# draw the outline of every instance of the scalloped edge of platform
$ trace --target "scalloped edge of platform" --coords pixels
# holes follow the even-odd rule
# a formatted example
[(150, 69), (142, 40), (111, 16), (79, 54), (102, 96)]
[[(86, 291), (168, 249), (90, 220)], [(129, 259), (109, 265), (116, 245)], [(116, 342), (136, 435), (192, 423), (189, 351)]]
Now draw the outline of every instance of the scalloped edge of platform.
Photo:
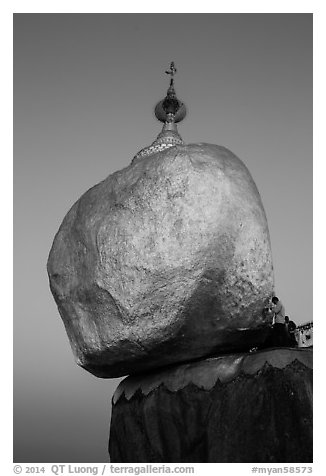
[(163, 384), (170, 391), (175, 392), (185, 387), (190, 384), (194, 385), (205, 390), (209, 390), (215, 385), (218, 380), (222, 383), (226, 383), (234, 379), (241, 373), (252, 375), (256, 373), (266, 364), (279, 369), (284, 368), (296, 360), (300, 362), (309, 368), (313, 369), (313, 353), (312, 349), (306, 348), (299, 349), (287, 348), (271, 348), (256, 352), (243, 354), (234, 354), (207, 358), (199, 361), (173, 366), (163, 369), (159, 369), (155, 372), (139, 375), (130, 376), (121, 381), (113, 396), (112, 402), (114, 406), (123, 394), (127, 400), (130, 400), (139, 389), (145, 396)]

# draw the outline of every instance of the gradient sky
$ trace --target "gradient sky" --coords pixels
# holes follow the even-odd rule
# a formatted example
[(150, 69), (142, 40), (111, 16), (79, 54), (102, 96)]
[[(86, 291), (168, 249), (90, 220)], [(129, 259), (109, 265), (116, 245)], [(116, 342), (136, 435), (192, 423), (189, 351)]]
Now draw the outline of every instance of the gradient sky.
[(163, 73), (173, 59), (178, 69), (175, 81), (177, 96), (187, 104), (188, 115), (178, 128), (185, 143), (206, 142), (225, 146), (234, 152), (248, 167), (259, 189), (268, 219), (274, 263), (276, 293), (284, 302), (287, 314), (298, 324), (312, 319), (312, 14), (14, 14), (14, 262), (14, 462), (108, 462), (107, 444), (110, 416), (110, 400), (119, 380), (98, 380), (75, 364), (65, 331), (48, 286), (46, 262), (54, 236), (65, 214), (82, 193), (115, 171), (127, 166), (137, 151), (154, 141), (162, 126), (154, 117), (152, 108), (166, 93), (169, 78)]

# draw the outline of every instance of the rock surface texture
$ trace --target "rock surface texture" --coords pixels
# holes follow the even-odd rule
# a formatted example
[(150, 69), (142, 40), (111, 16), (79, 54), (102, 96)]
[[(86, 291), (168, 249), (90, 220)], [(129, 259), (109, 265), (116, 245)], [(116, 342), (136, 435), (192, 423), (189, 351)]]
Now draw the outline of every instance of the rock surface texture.
[(233, 153), (223, 147), (206, 144), (176, 145), (149, 157), (135, 159), (128, 167), (115, 173), (86, 192), (73, 206), (66, 216), (54, 240), (48, 262), (48, 270), (51, 289), (63, 320), (78, 364), (99, 377), (115, 377), (203, 357), (212, 353), (241, 350), (259, 344), (265, 339), (266, 323), (261, 313), (265, 303), (273, 292), (273, 273), (269, 234), (265, 214), (258, 191), (246, 167)]
[(208, 359), (193, 363), (175, 366), (160, 372), (130, 377), (121, 382), (113, 398), (109, 449), (111, 461), (115, 463), (176, 462), (199, 463), (312, 463), (312, 350), (277, 348), (251, 354), (240, 354)]

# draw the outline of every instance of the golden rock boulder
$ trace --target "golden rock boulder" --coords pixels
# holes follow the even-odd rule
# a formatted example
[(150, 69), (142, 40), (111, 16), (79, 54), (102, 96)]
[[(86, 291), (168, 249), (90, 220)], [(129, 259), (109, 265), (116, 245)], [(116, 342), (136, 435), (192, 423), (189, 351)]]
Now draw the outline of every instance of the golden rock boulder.
[(265, 214), (257, 188), (244, 164), (231, 152), (223, 147), (202, 143), (175, 146), (149, 156), (137, 158), (126, 168), (113, 174), (86, 192), (73, 206), (66, 216), (54, 240), (48, 262), (48, 271), (51, 289), (63, 319), (77, 363), (99, 377), (115, 377), (140, 372), (174, 363), (188, 361), (222, 352), (245, 350), (262, 342), (266, 334), (266, 323), (262, 313), (266, 300), (273, 294), (274, 282), (269, 233)]

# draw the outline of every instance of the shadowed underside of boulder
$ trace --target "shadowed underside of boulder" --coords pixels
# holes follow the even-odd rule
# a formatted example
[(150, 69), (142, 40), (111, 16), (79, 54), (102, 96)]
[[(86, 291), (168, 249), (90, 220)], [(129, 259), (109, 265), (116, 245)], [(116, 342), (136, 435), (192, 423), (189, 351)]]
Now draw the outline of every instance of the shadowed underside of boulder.
[(196, 363), (172, 367), (160, 372), (130, 377), (121, 382), (113, 398), (109, 450), (112, 462), (131, 462), (138, 463), (153, 462), (276, 463), (312, 463), (312, 349), (268, 349), (252, 354), (239, 354), (203, 360)]
[(55, 238), (48, 261), (50, 286), (66, 328), (76, 360), (82, 366), (99, 377), (116, 377), (179, 362), (184, 362), (218, 352), (242, 350), (261, 343), (266, 335), (266, 324), (262, 312), (265, 302), (273, 293), (273, 271), (269, 235), (265, 213), (256, 187), (246, 167), (233, 153), (223, 147), (206, 144), (191, 144), (172, 147), (160, 153), (134, 160), (127, 168), (115, 173), (85, 193), (68, 212)]

